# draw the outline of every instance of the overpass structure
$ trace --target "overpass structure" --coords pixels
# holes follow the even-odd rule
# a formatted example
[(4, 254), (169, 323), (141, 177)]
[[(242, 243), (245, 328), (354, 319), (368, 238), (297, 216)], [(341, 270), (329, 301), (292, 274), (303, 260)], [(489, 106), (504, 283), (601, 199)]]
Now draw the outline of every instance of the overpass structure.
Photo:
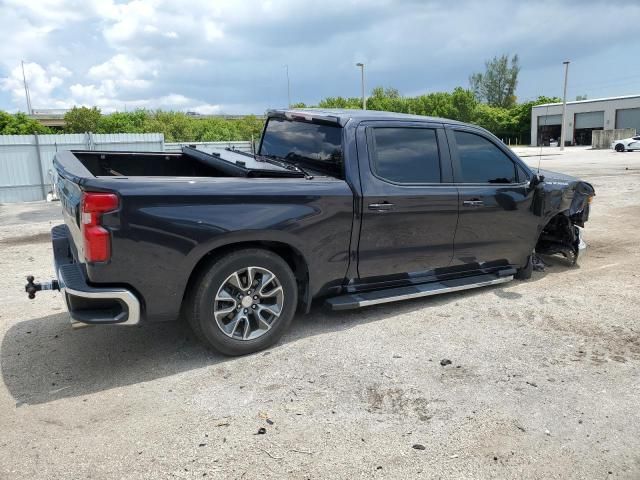
[(31, 114), (28, 116), (32, 119), (37, 121), (43, 125), (43, 126), (57, 128), (62, 128), (65, 126), (64, 115), (69, 111), (65, 109), (32, 109)]

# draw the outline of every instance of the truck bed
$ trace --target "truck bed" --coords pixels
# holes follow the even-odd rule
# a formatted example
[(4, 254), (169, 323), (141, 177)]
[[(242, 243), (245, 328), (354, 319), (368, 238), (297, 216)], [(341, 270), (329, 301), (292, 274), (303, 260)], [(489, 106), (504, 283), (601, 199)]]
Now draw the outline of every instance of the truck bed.
[[(211, 152), (205, 152), (192, 147), (183, 147), (182, 153), (146, 152), (79, 151), (71, 151), (69, 155), (62, 155), (66, 170), (77, 169), (79, 174), (82, 169), (83, 177), (89, 174), (94, 177), (237, 177), (300, 177), (304, 174), (293, 166), (266, 160), (259, 160), (254, 155), (239, 151), (228, 149)], [(84, 169), (79, 168), (78, 162)]]
[(95, 177), (116, 176), (211, 176), (215, 177), (225, 176), (222, 172), (191, 157), (182, 153), (122, 152), (72, 151), (72, 153), (81, 164)]

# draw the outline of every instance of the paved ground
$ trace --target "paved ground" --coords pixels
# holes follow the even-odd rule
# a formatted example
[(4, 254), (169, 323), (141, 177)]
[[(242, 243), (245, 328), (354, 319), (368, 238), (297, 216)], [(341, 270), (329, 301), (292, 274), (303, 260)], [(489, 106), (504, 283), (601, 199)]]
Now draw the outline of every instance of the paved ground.
[[(640, 153), (619, 154), (578, 149), (545, 149), (541, 167), (578, 175), (594, 183), (598, 194), (585, 235), (591, 249), (578, 268), (570, 269), (557, 261), (530, 281), (338, 314), (315, 309), (309, 317), (298, 316), (289, 334), (273, 349), (256, 355), (230, 359), (209, 352), (196, 343), (188, 329), (177, 323), (136, 328), (108, 327), (71, 331), (60, 294), (45, 294), (30, 302), (21, 290), (27, 273), (46, 279), (51, 273), (50, 225), (58, 222), (58, 205), (5, 205), (0, 207), (0, 300), (3, 307), (0, 313), (0, 479), (159, 478), (531, 478), (640, 479), (640, 255), (637, 248), (640, 223)], [(518, 149), (524, 155), (538, 155), (539, 149)], [(441, 367), (442, 358), (451, 359), (452, 365)], [(539, 159), (529, 156), (525, 159), (534, 166)]]

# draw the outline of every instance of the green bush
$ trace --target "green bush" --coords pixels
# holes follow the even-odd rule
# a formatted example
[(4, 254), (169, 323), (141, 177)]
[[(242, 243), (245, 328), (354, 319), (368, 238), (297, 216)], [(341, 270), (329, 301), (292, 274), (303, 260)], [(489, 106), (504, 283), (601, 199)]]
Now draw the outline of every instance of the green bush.
[[(131, 112), (120, 112), (103, 115), (98, 108), (75, 107), (65, 114), (65, 131), (71, 133), (93, 132), (98, 133), (163, 133), (167, 142), (231, 141), (248, 140), (259, 137), (264, 123), (262, 119), (251, 115), (240, 118), (228, 119), (217, 117), (194, 117), (181, 112), (156, 110), (138, 110)], [(367, 109), (380, 110), (446, 118), (476, 124), (487, 129), (500, 138), (528, 144), (530, 140), (531, 109), (534, 105), (560, 101), (556, 98), (540, 97), (534, 101), (516, 104), (510, 107), (495, 107), (478, 101), (471, 90), (458, 87), (451, 92), (437, 92), (411, 97), (402, 96), (397, 89), (376, 87), (367, 101)], [(0, 111), (0, 134), (54, 133), (50, 129), (21, 113), (11, 114)], [(360, 109), (362, 105), (360, 97), (328, 97), (317, 103), (320, 108), (343, 108)], [(305, 104), (297, 103), (293, 108), (305, 108)]]
[[(539, 104), (560, 101), (556, 98), (540, 97), (534, 101), (514, 105), (508, 108), (504, 107), (497, 107), (478, 102), (472, 91), (457, 86), (452, 92), (436, 92), (413, 97), (402, 97), (396, 89), (375, 87), (367, 101), (367, 108), (373, 110), (381, 110), (445, 118), (478, 125), (490, 131), (500, 138), (505, 139), (509, 138), (524, 144), (530, 143), (530, 133), (531, 111), (532, 107)], [(320, 101), (318, 106), (325, 108), (361, 108), (361, 99), (357, 98), (329, 97)]]
[(43, 134), (52, 133), (51, 129), (42, 125), (38, 122), (28, 117), (26, 114), (22, 113), (10, 114), (0, 110), (0, 135), (22, 135), (38, 133), (39, 134)]

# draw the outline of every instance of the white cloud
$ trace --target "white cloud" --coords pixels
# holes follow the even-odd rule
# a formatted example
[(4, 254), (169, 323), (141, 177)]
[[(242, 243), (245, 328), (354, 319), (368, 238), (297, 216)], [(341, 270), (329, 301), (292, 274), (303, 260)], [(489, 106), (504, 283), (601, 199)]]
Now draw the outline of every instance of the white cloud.
[(204, 104), (200, 104), (192, 107), (190, 110), (204, 115), (211, 115), (218, 114), (222, 113), (222, 107), (219, 105)]
[[(364, 60), (367, 65), (367, 86), (394, 86), (404, 93), (418, 93), (467, 85), (469, 74), (482, 68), (484, 60), (503, 53), (519, 53), (523, 67), (518, 93), (519, 97), (560, 94), (562, 59), (572, 59), (569, 94), (609, 95), (638, 92), (632, 77), (640, 77), (640, 64), (626, 62), (626, 54), (639, 49), (640, 4), (636, 1), (616, 0), (619, 9), (602, 0), (544, 1), (536, 5), (505, 0), (487, 0), (480, 5), (469, 0), (457, 3), (455, 14), (436, 1), (352, 0), (260, 0), (239, 2), (235, 0), (57, 0), (1, 0), (0, 27), (0, 109), (24, 108), (20, 61), (24, 58), (34, 106), (40, 108), (79, 103), (111, 110), (143, 106), (231, 113), (254, 112), (286, 104), (286, 81), (283, 65), (288, 63), (293, 101), (316, 102), (324, 96), (359, 96), (359, 74), (353, 63)], [(566, 20), (560, 25), (555, 22), (531, 22), (542, 11)], [(622, 77), (630, 78), (625, 87), (601, 87)], [(619, 22), (619, 11), (625, 11), (625, 22)], [(573, 94), (572, 80), (581, 87)], [(617, 73), (622, 62), (626, 71)]]
[[(24, 69), (33, 108), (46, 108), (50, 105), (56, 104), (56, 108), (60, 106), (61, 101), (52, 97), (52, 95), (57, 88), (63, 85), (65, 79), (72, 74), (69, 70), (57, 62), (45, 67), (33, 62), (24, 63)], [(6, 91), (10, 93), (14, 102), (22, 107), (25, 103), (25, 94), (22, 70), (21, 66), (16, 66), (10, 72), (8, 76), (0, 79), (0, 90)]]
[(153, 28), (153, 24), (156, 10), (154, 7), (156, 2), (141, 0), (135, 0), (128, 3), (118, 4), (108, 1), (101, 7), (101, 12), (106, 20), (111, 22), (103, 31), (105, 38), (109, 41), (115, 43), (125, 42), (133, 37), (140, 29)]
[(88, 75), (93, 78), (114, 78), (112, 79), (124, 78), (129, 80), (152, 76), (157, 76), (158, 72), (157, 68), (158, 62), (152, 61), (144, 61), (138, 58), (122, 54), (117, 54), (106, 61), (100, 64), (91, 67), (88, 71)]
[(220, 39), (224, 37), (224, 34), (222, 30), (219, 25), (212, 21), (205, 21), (204, 23), (205, 37), (207, 41), (212, 42)]

